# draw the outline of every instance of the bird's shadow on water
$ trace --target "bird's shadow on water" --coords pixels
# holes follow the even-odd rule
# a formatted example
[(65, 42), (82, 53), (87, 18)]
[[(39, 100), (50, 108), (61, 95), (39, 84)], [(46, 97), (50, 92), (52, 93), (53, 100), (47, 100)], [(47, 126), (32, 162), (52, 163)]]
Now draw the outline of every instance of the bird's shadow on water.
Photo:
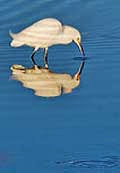
[(72, 59), (76, 61), (85, 61), (91, 59), (88, 57), (73, 57)]
[(74, 167), (87, 168), (110, 168), (119, 167), (120, 169), (120, 157), (118, 156), (105, 156), (103, 157), (99, 158), (101, 159), (91, 160), (85, 160), (73, 159), (61, 161), (56, 161), (57, 166), (58, 165), (72, 167), (70, 166)]
[(63, 94), (68, 94), (72, 92), (73, 90), (74, 89), (80, 85), (80, 76), (82, 72), (85, 62), (83, 62), (78, 70), (74, 75), (70, 75), (69, 73), (57, 73), (47, 68), (36, 66), (35, 66), (32, 68), (26, 68), (25, 66), (16, 64), (11, 67), (12, 74), (11, 79), (19, 81), (25, 87), (34, 90), (34, 94), (37, 96), (46, 97), (53, 97), (60, 96)]

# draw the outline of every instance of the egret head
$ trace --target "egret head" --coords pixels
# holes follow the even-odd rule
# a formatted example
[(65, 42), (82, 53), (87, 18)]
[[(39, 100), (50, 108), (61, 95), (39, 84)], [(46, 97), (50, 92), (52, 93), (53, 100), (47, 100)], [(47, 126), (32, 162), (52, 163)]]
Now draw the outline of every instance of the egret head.
[(77, 45), (79, 49), (83, 56), (85, 56), (84, 48), (83, 47), (81, 41), (81, 35), (79, 31), (77, 30), (74, 31), (74, 36), (73, 40)]
[(75, 42), (77, 45), (79, 49), (83, 56), (85, 56), (84, 48), (83, 47), (81, 41), (81, 35), (79, 31), (75, 28), (71, 26), (67, 25), (66, 24), (63, 28), (63, 33), (62, 38), (60, 37), (62, 40), (62, 42), (60, 43), (68, 44), (72, 42)]

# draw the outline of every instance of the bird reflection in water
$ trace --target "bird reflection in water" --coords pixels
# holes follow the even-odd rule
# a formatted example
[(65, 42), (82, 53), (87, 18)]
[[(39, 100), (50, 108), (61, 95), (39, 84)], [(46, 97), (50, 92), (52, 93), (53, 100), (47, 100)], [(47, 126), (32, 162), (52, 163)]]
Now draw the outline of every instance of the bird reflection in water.
[(35, 95), (37, 96), (48, 97), (52, 97), (59, 96), (65, 93), (71, 93), (73, 89), (79, 86), (80, 82), (81, 75), (85, 62), (86, 61), (83, 61), (78, 71), (75, 75), (71, 76), (70, 74), (64, 73), (58, 73), (54, 72), (49, 69), (41, 67), (36, 66), (32, 68), (27, 68), (21, 65), (14, 65), (11, 67), (12, 73), (12, 79), (19, 81), (23, 84), (24, 87), (32, 89), (35, 91)]

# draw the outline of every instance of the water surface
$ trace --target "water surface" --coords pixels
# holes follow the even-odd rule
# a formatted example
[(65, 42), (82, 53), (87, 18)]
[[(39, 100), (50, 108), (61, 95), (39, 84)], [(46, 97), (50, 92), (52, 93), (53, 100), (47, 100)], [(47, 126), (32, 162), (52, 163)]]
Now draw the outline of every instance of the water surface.
[[(76, 173), (80, 172), (85, 173), (119, 173), (120, 165), (120, 137), (119, 133), (120, 129), (120, 59), (119, 55), (120, 51), (119, 47), (120, 39), (120, 16), (119, 11), (120, 1), (118, 0), (67, 0), (56, 1), (56, 0), (35, 1), (29, 0), (18, 0), (14, 1), (2, 0), (0, 2), (0, 80), (0, 152), (0, 173), (14, 172), (21, 173), (27, 172), (31, 173), (35, 172), (48, 173)], [(11, 48), (9, 44), (11, 40), (9, 34), (9, 30), (17, 32), (30, 25), (34, 22), (45, 17), (55, 17), (61, 20), (63, 23), (73, 25), (81, 30), (83, 37), (83, 43), (86, 52), (87, 58), (84, 70), (82, 76), (80, 86), (71, 93), (60, 97), (48, 98), (36, 97), (31, 89), (24, 88), (19, 82), (11, 80), (11, 74), (10, 67), (14, 64), (21, 64), (30, 67), (31, 63), (30, 56), (32, 52), (32, 48), (27, 47), (15, 48)], [(65, 72), (72, 74), (76, 72), (81, 61), (79, 59), (79, 52), (76, 45), (72, 44), (67, 46), (56, 46), (51, 48), (49, 52), (50, 66), (53, 70), (60, 73)], [(42, 50), (36, 56), (38, 63), (42, 64)]]

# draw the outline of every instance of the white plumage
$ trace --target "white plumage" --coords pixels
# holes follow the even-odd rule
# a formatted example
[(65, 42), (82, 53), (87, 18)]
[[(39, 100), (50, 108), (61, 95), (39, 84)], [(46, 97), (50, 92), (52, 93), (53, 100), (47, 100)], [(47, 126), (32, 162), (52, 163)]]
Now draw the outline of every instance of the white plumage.
[(25, 45), (35, 48), (34, 49), (31, 59), (32, 58), (33, 63), (36, 64), (34, 59), (34, 55), (39, 48), (44, 48), (45, 52), (44, 55), (45, 65), (48, 69), (48, 48), (51, 46), (58, 44), (68, 44), (72, 42), (73, 41), (78, 45), (84, 56), (84, 51), (81, 42), (81, 36), (79, 31), (73, 27), (65, 25), (61, 25), (63, 24), (58, 20), (53, 18), (48, 18), (41, 20), (26, 28), (20, 32), (15, 34), (15, 33), (10, 32), (10, 34), (13, 39), (11, 43), (11, 46), (14, 47), (19, 47)]

